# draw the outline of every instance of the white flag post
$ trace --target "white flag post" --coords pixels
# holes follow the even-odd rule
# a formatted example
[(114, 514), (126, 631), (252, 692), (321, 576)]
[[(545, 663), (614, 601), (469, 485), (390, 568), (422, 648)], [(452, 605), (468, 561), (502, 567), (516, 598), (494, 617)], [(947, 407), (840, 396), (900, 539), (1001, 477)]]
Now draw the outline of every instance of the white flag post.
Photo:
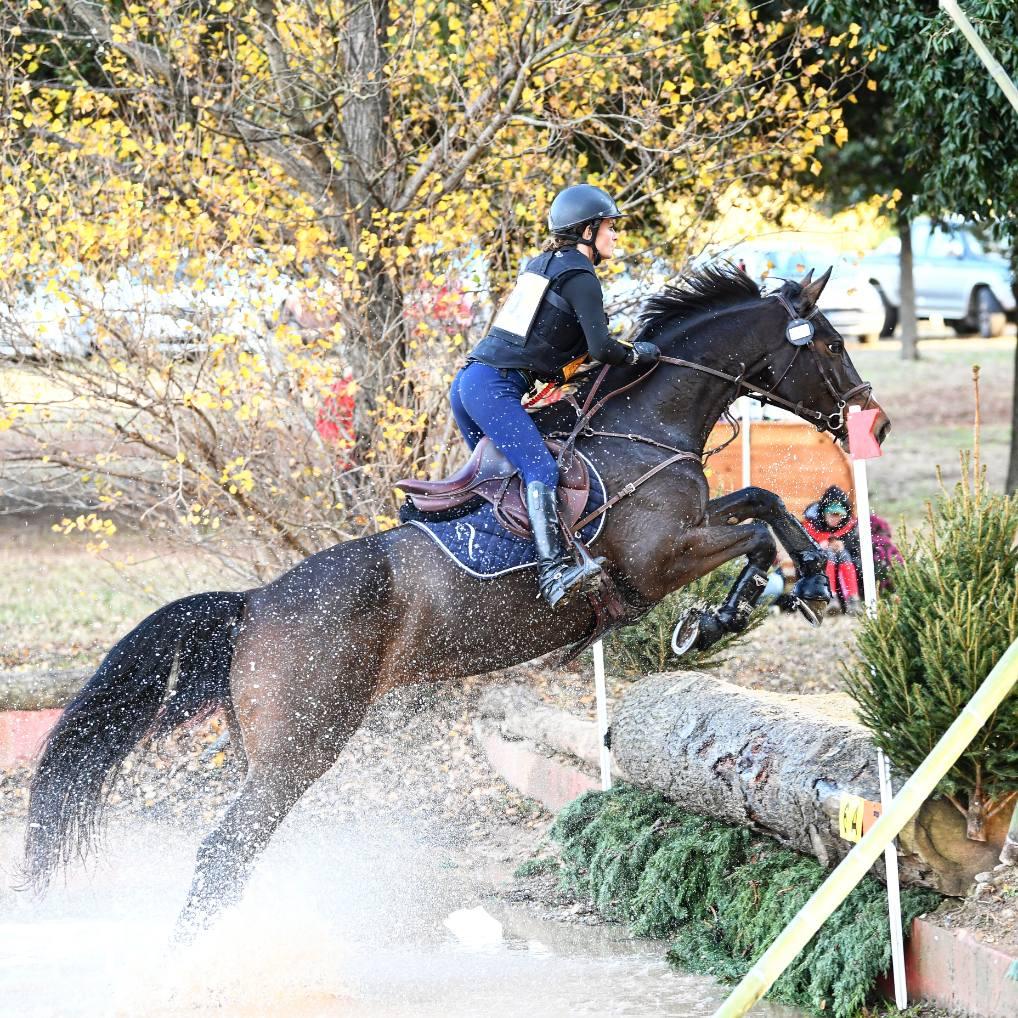
[[(866, 459), (852, 450), (856, 507), (862, 564), (864, 600), (868, 614), (872, 617), (876, 610), (876, 588), (869, 501)], [(861, 412), (859, 407), (853, 405), (849, 410), (849, 419)]]
[[(880, 455), (880, 449), (868, 433), (868, 429), (853, 427), (856, 421), (866, 424), (855, 416), (861, 412), (861, 408), (854, 406), (849, 408), (850, 451), (853, 459), (856, 505), (863, 573), (864, 599), (868, 616), (873, 617), (876, 612), (876, 589), (866, 459)], [(892, 840), (885, 849), (885, 862), (893, 980), (896, 1006), (901, 1010), (907, 1008), (907, 995), (896, 843)], [(882, 813), (886, 813), (893, 799), (889, 764), (882, 752), (878, 750), (878, 771)]]
[(598, 639), (593, 645), (595, 682), (597, 729), (599, 739), (601, 782), (602, 790), (609, 790), (612, 786), (610, 752), (606, 744), (606, 739), (608, 728), (605, 669), (603, 641)]
[[(896, 840), (891, 840), (885, 850), (885, 866), (888, 897), (892, 964), (893, 981), (896, 1005), (900, 1011), (906, 1009), (908, 1001), (904, 954), (900, 892)], [(890, 807), (893, 797), (889, 763), (881, 750), (877, 750), (881, 800), (881, 814), (886, 813)]]

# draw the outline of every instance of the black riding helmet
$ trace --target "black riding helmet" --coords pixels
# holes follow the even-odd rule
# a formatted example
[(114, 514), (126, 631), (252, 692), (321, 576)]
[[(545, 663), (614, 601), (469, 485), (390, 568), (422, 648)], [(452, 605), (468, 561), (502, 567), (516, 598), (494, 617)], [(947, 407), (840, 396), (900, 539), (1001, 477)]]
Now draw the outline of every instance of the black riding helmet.
[[(601, 188), (586, 183), (565, 188), (553, 200), (549, 213), (549, 228), (555, 236), (574, 243), (583, 242), (583, 233), (589, 224), (592, 228), (592, 239), (596, 234), (602, 220), (620, 218), (622, 214), (613, 198)], [(591, 242), (594, 264), (600, 262), (600, 256)]]

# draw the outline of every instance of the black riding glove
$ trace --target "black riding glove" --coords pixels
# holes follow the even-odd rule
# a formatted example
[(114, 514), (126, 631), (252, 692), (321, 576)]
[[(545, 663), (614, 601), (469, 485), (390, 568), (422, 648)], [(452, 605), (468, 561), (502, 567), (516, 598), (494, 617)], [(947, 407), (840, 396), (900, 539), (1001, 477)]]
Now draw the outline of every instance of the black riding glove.
[(652, 343), (640, 341), (633, 344), (629, 357), (629, 363), (633, 365), (647, 364), (657, 362), (661, 356), (661, 351), (658, 346)]

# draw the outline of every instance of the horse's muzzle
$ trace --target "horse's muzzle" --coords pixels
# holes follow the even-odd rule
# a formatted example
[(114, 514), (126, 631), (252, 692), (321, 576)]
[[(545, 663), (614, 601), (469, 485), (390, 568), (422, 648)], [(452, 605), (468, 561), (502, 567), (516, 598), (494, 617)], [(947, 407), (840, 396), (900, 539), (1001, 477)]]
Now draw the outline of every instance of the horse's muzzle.
[(878, 443), (882, 446), (891, 429), (891, 423), (885, 412), (877, 405), (880, 412), (874, 424), (873, 433)]
[[(866, 408), (879, 410), (878, 415), (874, 422), (872, 432), (877, 442), (882, 446), (891, 429), (891, 423), (887, 415), (880, 406), (871, 400)], [(839, 445), (846, 453), (850, 452), (847, 428), (837, 441)]]

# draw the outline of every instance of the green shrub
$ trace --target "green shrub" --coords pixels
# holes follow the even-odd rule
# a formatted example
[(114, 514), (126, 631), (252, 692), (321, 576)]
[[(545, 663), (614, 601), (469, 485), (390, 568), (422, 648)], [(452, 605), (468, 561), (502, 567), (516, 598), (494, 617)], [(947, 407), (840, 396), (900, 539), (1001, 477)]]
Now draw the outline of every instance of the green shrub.
[(524, 861), (514, 869), (514, 877), (523, 878), (558, 872), (561, 867), (557, 859), (545, 857), (538, 857)]
[(766, 616), (766, 609), (758, 608), (750, 617), (748, 626), (744, 631), (727, 635), (706, 651), (690, 651), (680, 659), (671, 650), (671, 635), (676, 624), (690, 609), (708, 606), (716, 607), (721, 604), (743, 568), (736, 562), (719, 568), (665, 598), (634, 624), (611, 633), (605, 639), (606, 666), (612, 673), (634, 676), (680, 668), (702, 670), (716, 667), (724, 661), (724, 653), (761, 623)]
[[(679, 967), (734, 982), (743, 976), (824, 880), (827, 871), (814, 859), (783, 848), (741, 829), (685, 812), (658, 794), (620, 785), (608, 792), (588, 792), (560, 812), (550, 834), (561, 846), (564, 885), (589, 897), (603, 915), (627, 922), (635, 934), (671, 938), (669, 960)], [(885, 888), (873, 878), (864, 879), (772, 988), (771, 996), (818, 1014), (849, 1018), (863, 1006), (879, 975), (890, 967), (890, 947)], [(902, 892), (903, 929), (907, 931), (914, 917), (935, 907), (940, 897), (933, 892), (908, 888)]]
[[(876, 743), (901, 770), (914, 771), (965, 706), (1005, 650), (1018, 636), (1018, 498), (988, 491), (984, 474), (973, 470), (965, 457), (962, 481), (950, 492), (944, 491), (929, 509), (928, 523), (904, 548), (905, 561), (895, 569), (895, 595), (880, 601), (875, 618), (864, 621), (859, 634), (860, 665), (849, 676), (849, 689), (859, 705), (859, 715)], [(982, 840), (986, 816), (1008, 804), (1007, 794), (1018, 789), (1018, 694), (1012, 693), (971, 744), (938, 788), (967, 816), (970, 836)]]

